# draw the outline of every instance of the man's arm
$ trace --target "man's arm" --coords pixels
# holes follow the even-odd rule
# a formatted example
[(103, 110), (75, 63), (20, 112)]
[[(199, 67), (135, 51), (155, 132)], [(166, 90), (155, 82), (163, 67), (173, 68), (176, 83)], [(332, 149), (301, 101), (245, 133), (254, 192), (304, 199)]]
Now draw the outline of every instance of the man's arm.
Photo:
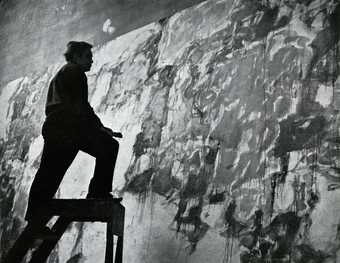
[(74, 114), (81, 120), (89, 122), (93, 125), (99, 127), (103, 127), (103, 125), (98, 117), (95, 113), (93, 109), (88, 102), (88, 90), (87, 81), (85, 73), (81, 71), (77, 65), (69, 65), (64, 68), (62, 74), (61, 83), (60, 83), (62, 99), (63, 101), (73, 114)]
[(75, 65), (69, 67), (65, 69), (63, 79), (64, 82), (62, 86), (65, 88), (65, 97), (64, 99), (71, 109), (81, 120), (88, 121), (94, 126), (99, 128), (110, 136), (121, 138), (124, 136), (119, 132), (114, 132), (109, 128), (104, 126), (97, 115), (95, 113), (88, 101), (88, 88), (86, 75)]
[(104, 126), (100, 129), (102, 130), (112, 137), (121, 138), (123, 137), (122, 133), (118, 132), (113, 132), (113, 130), (107, 127), (104, 127)]

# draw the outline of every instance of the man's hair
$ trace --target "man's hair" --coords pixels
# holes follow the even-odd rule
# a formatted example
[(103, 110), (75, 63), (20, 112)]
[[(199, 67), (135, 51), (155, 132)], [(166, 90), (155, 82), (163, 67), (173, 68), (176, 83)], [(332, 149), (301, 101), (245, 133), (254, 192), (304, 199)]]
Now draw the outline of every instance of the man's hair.
[(84, 51), (92, 48), (93, 46), (90, 44), (86, 42), (82, 41), (81, 42), (75, 41), (69, 41), (67, 45), (67, 49), (65, 53), (64, 54), (66, 61), (70, 62), (73, 61), (74, 55), (76, 55), (80, 56)]

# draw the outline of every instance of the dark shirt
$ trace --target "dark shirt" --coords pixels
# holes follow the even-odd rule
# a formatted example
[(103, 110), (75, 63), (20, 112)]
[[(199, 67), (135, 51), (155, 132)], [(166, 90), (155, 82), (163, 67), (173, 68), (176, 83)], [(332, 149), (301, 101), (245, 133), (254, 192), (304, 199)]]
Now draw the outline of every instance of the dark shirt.
[(92, 127), (101, 127), (103, 126), (100, 120), (94, 112), (88, 101), (88, 89), (87, 78), (85, 74), (77, 64), (71, 63), (67, 63), (61, 68), (52, 80), (49, 86), (45, 110), (46, 116), (46, 120), (52, 122), (58, 122), (61, 117), (71, 119), (84, 125), (88, 125)]

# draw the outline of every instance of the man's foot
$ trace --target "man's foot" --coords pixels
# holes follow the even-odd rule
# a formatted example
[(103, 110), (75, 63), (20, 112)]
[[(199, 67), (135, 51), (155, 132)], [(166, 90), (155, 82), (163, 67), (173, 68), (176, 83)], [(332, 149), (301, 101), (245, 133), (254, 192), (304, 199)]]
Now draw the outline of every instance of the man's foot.
[(119, 202), (123, 201), (122, 200), (121, 196), (120, 198), (116, 198), (110, 193), (88, 193), (86, 197), (86, 199), (107, 199), (105, 200), (111, 199)]
[(112, 194), (110, 193), (95, 193), (89, 192), (86, 197), (86, 199), (112, 199), (114, 198)]

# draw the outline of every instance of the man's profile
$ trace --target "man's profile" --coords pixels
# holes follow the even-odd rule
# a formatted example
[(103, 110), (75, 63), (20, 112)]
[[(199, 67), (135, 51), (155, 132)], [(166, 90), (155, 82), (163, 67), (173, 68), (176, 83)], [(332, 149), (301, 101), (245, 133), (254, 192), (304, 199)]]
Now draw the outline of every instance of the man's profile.
[(53, 198), (68, 168), (73, 161), (79, 150), (87, 153), (96, 158), (94, 174), (90, 182), (88, 190), (87, 198), (97, 198), (104, 199), (111, 198), (113, 174), (117, 157), (119, 145), (117, 141), (111, 137), (122, 137), (121, 133), (115, 133), (111, 129), (104, 126), (93, 110), (88, 101), (88, 90), (87, 79), (85, 72), (89, 71), (93, 62), (91, 49), (92, 45), (85, 42), (80, 42), (72, 41), (67, 44), (67, 49), (64, 55), (67, 63), (60, 69), (51, 81), (48, 90), (45, 110), (46, 118), (42, 129), (42, 133), (44, 140), (44, 144), (40, 166), (35, 176), (30, 190), (27, 210), (25, 218), (29, 224), (34, 226), (39, 213), (39, 203), (49, 200)]

